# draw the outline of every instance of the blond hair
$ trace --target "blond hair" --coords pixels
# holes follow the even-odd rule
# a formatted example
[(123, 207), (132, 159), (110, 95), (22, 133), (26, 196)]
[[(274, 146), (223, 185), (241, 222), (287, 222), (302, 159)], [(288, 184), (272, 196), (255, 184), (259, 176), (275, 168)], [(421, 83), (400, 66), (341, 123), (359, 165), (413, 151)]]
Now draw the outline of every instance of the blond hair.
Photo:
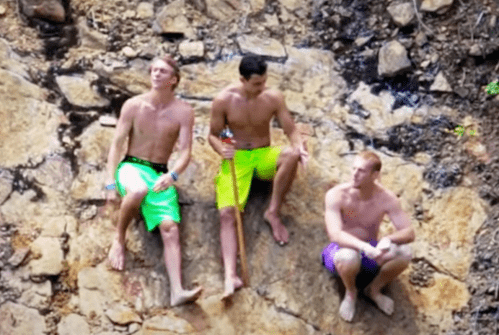
[(152, 67), (152, 65), (155, 61), (160, 60), (164, 62), (170, 66), (173, 70), (173, 75), (177, 78), (177, 82), (173, 85), (171, 86), (172, 92), (177, 87), (180, 81), (181, 76), (180, 75), (180, 70), (178, 65), (171, 55), (167, 54), (165, 56), (161, 57), (154, 58), (149, 69), (149, 73), (151, 73)]

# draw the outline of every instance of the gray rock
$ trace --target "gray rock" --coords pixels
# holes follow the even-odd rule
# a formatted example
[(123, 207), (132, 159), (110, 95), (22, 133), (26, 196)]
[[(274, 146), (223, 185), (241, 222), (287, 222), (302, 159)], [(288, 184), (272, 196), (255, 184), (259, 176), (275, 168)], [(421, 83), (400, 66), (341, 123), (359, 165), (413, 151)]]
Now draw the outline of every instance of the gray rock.
[(281, 57), (286, 57), (286, 51), (284, 46), (280, 42), (276, 40), (271, 38), (261, 39), (253, 35), (243, 35), (239, 37), (238, 36), (237, 41), (243, 53), (252, 53), (265, 56), (276, 57), (283, 58)]
[(420, 9), (423, 11), (432, 12), (436, 12), (442, 9), (448, 8), (452, 5), (453, 1), (454, 0), (424, 0), (421, 5)]
[(380, 50), (379, 53), (378, 74), (382, 76), (389, 77), (394, 76), (403, 72), (411, 68), (411, 64), (407, 56), (407, 51), (399, 42), (395, 41), (391, 41), (383, 46)]
[(415, 17), (415, 13), (413, 4), (409, 2), (405, 3), (398, 4), (393, 2), (387, 9), (396, 25), (400, 27), (406, 26), (412, 22)]
[(430, 91), (447, 92), (453, 92), (452, 88), (445, 77), (444, 76), (442, 71), (437, 74), (437, 75), (433, 83), (430, 88)]
[(204, 45), (202, 41), (198, 41), (192, 42), (185, 41), (179, 44), (179, 51), (182, 56), (186, 58), (193, 57), (203, 57), (204, 53)]
[(95, 74), (88, 72), (83, 76), (78, 75), (70, 76), (60, 76), (56, 77), (56, 81), (60, 89), (71, 104), (77, 106), (89, 108), (94, 107), (104, 107), (109, 105), (109, 101), (101, 96), (97, 91), (96, 88), (91, 85), (91, 81), (97, 79)]
[(154, 7), (152, 3), (145, 2), (141, 2), (137, 7), (137, 17), (141, 19), (145, 19), (150, 18), (154, 16)]
[(16, 267), (20, 265), (25, 260), (27, 255), (29, 254), (30, 250), (29, 248), (25, 247), (26, 248), (21, 248), (16, 250), (13, 255), (9, 258), (8, 262), (11, 266)]
[(11, 335), (42, 335), (46, 334), (46, 327), (44, 318), (39, 314), (37, 310), (26, 307), (9, 301), (0, 306), (0, 329), (0, 334)]
[(92, 49), (105, 51), (107, 47), (107, 35), (101, 33), (88, 27), (85, 17), (80, 17), (78, 21), (77, 27), (78, 29), (82, 47)]
[(52, 286), (50, 281), (48, 280), (41, 283), (34, 283), (24, 292), (19, 300), (19, 302), (26, 306), (40, 310), (48, 308), (50, 304), (52, 293)]
[(70, 314), (65, 316), (58, 325), (57, 329), (59, 335), (91, 335), (89, 326), (86, 321), (82, 316), (75, 314)]

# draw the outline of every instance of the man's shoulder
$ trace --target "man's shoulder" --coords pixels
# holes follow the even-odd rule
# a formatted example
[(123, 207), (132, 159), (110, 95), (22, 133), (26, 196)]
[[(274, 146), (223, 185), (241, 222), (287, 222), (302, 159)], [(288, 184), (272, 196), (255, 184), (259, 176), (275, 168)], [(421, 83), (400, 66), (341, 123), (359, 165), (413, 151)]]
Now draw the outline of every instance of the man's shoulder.
[(193, 109), (191, 105), (191, 104), (186, 101), (176, 98), (175, 101), (175, 109), (179, 110), (180, 111), (192, 111)]
[(237, 84), (233, 84), (226, 87), (221, 91), (218, 94), (215, 98), (215, 99), (223, 101), (228, 101), (234, 97), (241, 94), (240, 90)]
[(330, 201), (334, 201), (335, 202), (340, 201), (344, 198), (343, 197), (347, 195), (351, 187), (351, 183), (345, 182), (347, 183), (343, 183), (336, 185), (328, 190), (326, 194), (326, 198)]
[(146, 93), (138, 95), (137, 95), (130, 98), (125, 101), (124, 105), (127, 105), (127, 107), (137, 107), (147, 101), (146, 98)]
[(380, 183), (376, 183), (376, 187), (377, 189), (378, 195), (383, 197), (393, 199), (397, 199), (397, 195), (392, 191), (388, 189), (381, 184)]

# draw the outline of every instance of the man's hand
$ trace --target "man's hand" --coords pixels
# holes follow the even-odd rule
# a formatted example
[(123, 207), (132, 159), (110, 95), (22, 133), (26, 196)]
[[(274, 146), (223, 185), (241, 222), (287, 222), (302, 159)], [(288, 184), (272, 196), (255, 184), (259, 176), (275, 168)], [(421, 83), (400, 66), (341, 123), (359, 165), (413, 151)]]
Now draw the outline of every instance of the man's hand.
[(391, 244), (391, 240), (389, 238), (385, 237), (383, 237), (378, 243), (376, 248), (383, 252), (384, 253), (389, 251), (390, 249)]
[(231, 140), (231, 141), (229, 144), (228, 141), (223, 141), (222, 156), (225, 159), (232, 160), (235, 154), (235, 146), (236, 142), (235, 140)]
[(159, 192), (167, 189), (171, 186), (173, 185), (174, 181), (170, 173), (165, 173), (158, 179), (153, 188), (154, 193), (155, 192)]
[(375, 260), (380, 256), (381, 256), (383, 252), (380, 250), (376, 248), (371, 246), (370, 244), (366, 244), (366, 245), (363, 249), (364, 253), (370, 258)]

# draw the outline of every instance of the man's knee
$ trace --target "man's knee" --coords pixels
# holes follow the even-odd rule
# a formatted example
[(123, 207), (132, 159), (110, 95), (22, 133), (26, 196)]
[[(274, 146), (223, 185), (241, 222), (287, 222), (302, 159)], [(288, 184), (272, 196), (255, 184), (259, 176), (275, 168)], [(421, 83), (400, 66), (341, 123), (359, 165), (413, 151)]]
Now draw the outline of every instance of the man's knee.
[(336, 252), (336, 253), (333, 260), (336, 267), (359, 267), (361, 263), (360, 253), (355, 250), (347, 248), (343, 248)]
[(148, 189), (146, 188), (136, 188), (138, 189), (127, 190), (127, 192), (126, 197), (133, 201), (134, 203), (138, 203), (140, 204), (145, 196), (147, 195), (148, 191)]
[(176, 233), (178, 233), (178, 227), (176, 223), (174, 221), (170, 220), (164, 220), (159, 227), (160, 231), (162, 235), (172, 235)]
[(292, 147), (293, 148), (288, 148), (282, 151), (284, 152), (281, 153), (281, 157), (283, 161), (291, 163), (298, 163), (298, 162), (300, 158), (300, 153), (299, 149)]
[(412, 249), (409, 245), (405, 244), (407, 245), (401, 245), (397, 246), (397, 248), (395, 252), (395, 254), (397, 258), (405, 261), (408, 263), (412, 260)]

